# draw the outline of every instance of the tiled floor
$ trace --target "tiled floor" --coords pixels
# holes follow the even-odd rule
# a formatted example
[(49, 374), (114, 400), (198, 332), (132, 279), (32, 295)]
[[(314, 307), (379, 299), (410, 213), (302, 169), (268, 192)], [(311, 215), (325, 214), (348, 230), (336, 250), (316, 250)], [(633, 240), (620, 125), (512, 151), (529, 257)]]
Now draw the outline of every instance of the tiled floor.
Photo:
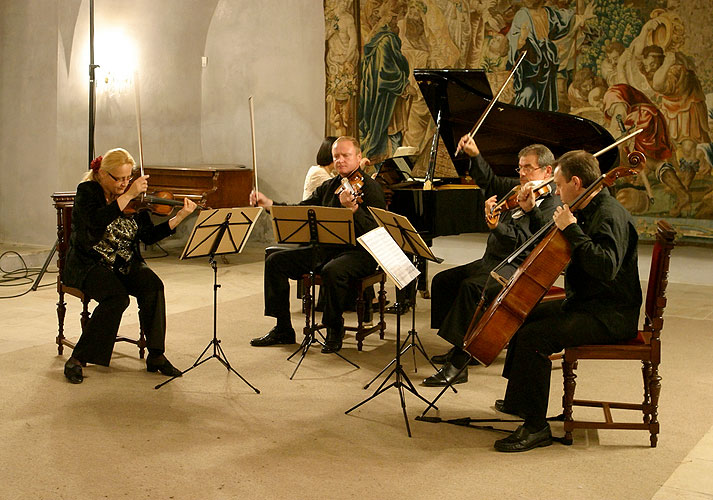
[[(54, 290), (54, 258), (50, 270), (42, 280), (43, 286), (37, 291), (31, 291), (20, 297), (0, 299), (3, 312), (0, 318), (0, 352), (11, 352), (31, 346), (47, 343), (47, 325), (56, 323), (55, 307), (56, 297)], [(676, 316), (700, 319), (713, 319), (713, 297), (705, 297), (713, 288), (713, 250), (699, 247), (679, 246), (674, 250), (668, 282), (690, 296), (691, 300), (669, 305)], [(691, 451), (653, 498), (657, 500), (680, 499), (713, 499), (713, 427)], [(204, 265), (181, 266), (181, 272), (172, 272), (170, 262), (161, 262), (161, 276), (166, 283), (167, 297), (174, 311), (209, 304), (213, 297), (203, 293), (190, 294), (191, 288), (206, 282), (206, 273), (211, 274)], [(469, 261), (482, 254), (485, 243), (484, 235), (473, 234), (437, 239), (433, 249), (436, 255), (445, 259), (447, 265), (455, 265)], [(17, 254), (22, 255), (25, 265), (40, 268), (48, 255), (48, 249), (10, 246), (0, 244), (0, 267), (7, 280), (7, 273), (23, 266)], [(259, 288), (262, 283), (262, 246), (250, 245), (240, 257), (246, 263), (238, 268), (248, 278), (241, 281), (244, 286)], [(14, 286), (2, 286), (0, 296), (7, 297), (29, 290), (35, 278), (30, 276)], [(650, 261), (650, 246), (642, 245), (640, 249), (640, 265), (642, 280), (646, 277)], [(229, 295), (239, 296), (242, 291), (226, 286), (220, 292), (225, 298)], [(439, 267), (433, 265), (429, 271), (431, 277)], [(207, 304), (196, 304), (204, 299)]]

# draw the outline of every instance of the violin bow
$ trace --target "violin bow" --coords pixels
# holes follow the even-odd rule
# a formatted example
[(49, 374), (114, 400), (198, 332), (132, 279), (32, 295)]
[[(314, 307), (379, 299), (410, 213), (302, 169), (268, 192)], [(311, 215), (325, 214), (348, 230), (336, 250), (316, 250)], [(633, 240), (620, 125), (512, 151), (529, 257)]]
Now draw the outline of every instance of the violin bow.
[(252, 95), (248, 97), (249, 102), (250, 120), (251, 127), (252, 149), (253, 171), (253, 180), (254, 190), (256, 193), (259, 192), (258, 183), (256, 153), (255, 124), (254, 121), (254, 112), (253, 97)]
[[(490, 103), (477, 122), (468, 134), (472, 138), (473, 138), (498, 100), (501, 95), (512, 78), (527, 54), (527, 51), (524, 51), (511, 71), (504, 83), (503, 83), (495, 97), (490, 102)], [(454, 157), (460, 153), (460, 147), (457, 147)]]
[[(135, 107), (138, 138), (138, 146), (139, 152), (138, 157), (140, 172), (140, 176), (144, 176), (143, 159), (142, 127), (141, 124), (140, 97), (139, 80), (138, 71), (134, 71)], [(145, 193), (141, 193), (141, 199), (143, 200), (145, 196)]]

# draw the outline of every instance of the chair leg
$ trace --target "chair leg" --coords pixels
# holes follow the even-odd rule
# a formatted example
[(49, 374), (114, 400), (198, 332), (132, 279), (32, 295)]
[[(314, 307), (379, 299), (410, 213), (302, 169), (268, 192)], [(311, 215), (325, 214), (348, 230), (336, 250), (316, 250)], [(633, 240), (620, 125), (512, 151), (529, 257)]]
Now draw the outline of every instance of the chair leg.
[(83, 332), (86, 325), (89, 320), (90, 316), (89, 309), (88, 311), (89, 300), (84, 299), (83, 301), (82, 299), (83, 307), (80, 322), (82, 330)]
[(64, 323), (66, 312), (66, 304), (63, 299), (64, 295), (64, 292), (59, 292), (59, 299), (57, 303), (58, 329), (58, 334), (56, 338), (57, 347), (58, 351), (58, 355), (62, 355), (64, 346), (63, 341), (65, 337), (63, 331), (64, 333)]
[(643, 397), (643, 420), (645, 424), (650, 423), (651, 416), (649, 410), (649, 406), (651, 402), (651, 398), (650, 389), (652, 373), (652, 364), (647, 361), (642, 361), (642, 371), (644, 392)]
[(651, 447), (656, 447), (657, 443), (657, 436), (659, 431), (658, 412), (658, 404), (661, 387), (661, 378), (658, 373), (658, 363), (652, 363), (649, 390), (651, 397), (650, 409), (651, 419), (649, 423), (651, 436), (650, 437)]
[(573, 403), (576, 384), (576, 375), (574, 371), (577, 366), (577, 362), (568, 362), (565, 355), (562, 361), (564, 384), (563, 404), (564, 426), (565, 434), (563, 442), (566, 444), (572, 444), (572, 427), (568, 424), (573, 421)]
[(140, 333), (139, 340), (137, 344), (139, 349), (139, 353), (140, 359), (144, 359), (145, 356), (146, 340), (145, 334), (143, 328), (140, 328)]

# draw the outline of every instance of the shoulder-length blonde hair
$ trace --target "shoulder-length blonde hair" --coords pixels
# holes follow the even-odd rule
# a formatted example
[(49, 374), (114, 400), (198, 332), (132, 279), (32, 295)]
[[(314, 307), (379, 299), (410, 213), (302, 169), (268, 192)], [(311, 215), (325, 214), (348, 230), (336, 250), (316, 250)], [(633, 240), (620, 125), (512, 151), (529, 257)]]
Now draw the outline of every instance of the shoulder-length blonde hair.
[(92, 166), (89, 171), (84, 174), (82, 182), (91, 180), (98, 181), (98, 173), (100, 169), (110, 173), (114, 171), (115, 169), (128, 163), (132, 165), (132, 169), (136, 166), (135, 161), (129, 152), (122, 148), (115, 148), (106, 152), (102, 157), (100, 165), (95, 167), (96, 158), (92, 163)]

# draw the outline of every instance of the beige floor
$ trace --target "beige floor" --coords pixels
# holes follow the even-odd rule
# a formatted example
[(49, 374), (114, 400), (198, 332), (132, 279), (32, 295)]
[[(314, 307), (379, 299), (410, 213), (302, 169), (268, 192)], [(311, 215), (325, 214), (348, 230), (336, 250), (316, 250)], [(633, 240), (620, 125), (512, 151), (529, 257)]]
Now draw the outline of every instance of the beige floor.
[[(47, 353), (51, 356), (53, 339), (47, 333), (56, 327), (55, 303), (56, 297), (52, 284), (55, 274), (46, 274), (39, 289), (16, 298), (7, 298), (0, 301), (3, 313), (0, 317), (0, 354), (13, 353), (35, 346), (49, 346)], [(669, 302), (667, 317), (697, 320), (713, 320), (713, 251), (705, 248), (680, 246), (675, 249), (670, 276), (670, 282), (678, 300)], [(206, 263), (198, 260), (177, 266), (175, 247), (168, 257), (150, 260), (151, 266), (159, 273), (166, 284), (168, 302), (171, 314), (186, 313), (212, 305), (212, 272)], [(652, 498), (659, 499), (713, 499), (713, 428), (710, 428)], [(250, 245), (243, 255), (230, 257), (220, 264), (221, 282), (218, 302), (226, 303), (257, 293), (262, 288), (262, 246)], [(482, 254), (484, 240), (482, 235), (466, 235), (458, 237), (438, 238), (433, 251), (445, 260), (443, 267), (460, 264)], [(23, 256), (28, 266), (41, 266), (47, 253), (46, 249), (18, 248), (0, 244), (0, 266), (5, 273), (21, 265), (13, 251)], [(0, 294), (4, 297), (22, 293), (32, 285), (32, 277), (20, 285), (3, 287)], [(650, 247), (642, 244), (640, 257), (643, 279), (648, 271)], [(658, 453), (665, 453), (666, 436), (662, 435)], [(416, 414), (415, 403), (409, 399), (410, 413)], [(431, 336), (425, 321), (419, 329)], [(127, 310), (127, 315), (135, 319), (135, 310)], [(438, 271), (439, 266), (431, 266), (430, 275)], [(149, 254), (156, 255), (160, 253), (157, 249), (150, 249)], [(294, 305), (294, 318), (298, 318), (298, 306)], [(254, 310), (254, 316), (262, 316), (262, 310)], [(376, 490), (372, 498), (380, 498)], [(76, 314), (76, 308), (68, 314)]]

